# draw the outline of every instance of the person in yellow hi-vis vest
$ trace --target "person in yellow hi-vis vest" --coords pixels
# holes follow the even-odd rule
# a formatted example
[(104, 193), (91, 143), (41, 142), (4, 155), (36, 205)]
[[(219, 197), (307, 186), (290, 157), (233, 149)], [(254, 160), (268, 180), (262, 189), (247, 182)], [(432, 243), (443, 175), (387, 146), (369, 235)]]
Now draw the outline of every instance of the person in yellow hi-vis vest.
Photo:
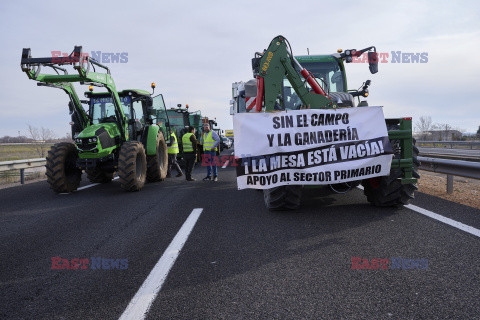
[(171, 134), (170, 143), (167, 144), (168, 150), (168, 161), (167, 178), (170, 178), (171, 176), (172, 167), (176, 169), (177, 173), (176, 177), (184, 176), (183, 175), (182, 171), (177, 161), (177, 155), (179, 152), (178, 140), (173, 129), (171, 129)]
[[(220, 139), (216, 132), (210, 129), (210, 125), (206, 123), (204, 126), (204, 131), (201, 138), (201, 143), (203, 146), (205, 161), (204, 161), (207, 165), (207, 176), (202, 180), (207, 181), (213, 180), (214, 181), (218, 181), (216, 159), (216, 153), (218, 146), (219, 148)], [(213, 178), (211, 177), (213, 173)]]
[(196, 161), (197, 155), (197, 140), (195, 136), (195, 128), (192, 126), (190, 126), (187, 133), (184, 134), (182, 138), (183, 154), (186, 166), (185, 170), (186, 180), (189, 181), (196, 181), (192, 176), (192, 172)]

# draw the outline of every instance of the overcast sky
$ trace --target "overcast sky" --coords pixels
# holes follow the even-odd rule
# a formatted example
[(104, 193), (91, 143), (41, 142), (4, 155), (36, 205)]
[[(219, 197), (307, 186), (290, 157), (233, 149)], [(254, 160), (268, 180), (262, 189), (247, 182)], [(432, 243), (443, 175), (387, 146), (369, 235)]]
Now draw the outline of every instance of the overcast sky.
[[(348, 85), (350, 89), (358, 88), (366, 79), (371, 79), (369, 105), (383, 105), (386, 117), (412, 116), (416, 118), (425, 115), (431, 116), (434, 122), (446, 123), (469, 132), (476, 132), (480, 124), (479, 92), (480, 86), (480, 5), (478, 1), (341, 1), (150, 1), (98, 1), (94, 2), (40, 1), (5, 1), (0, 2), (0, 42), (3, 48), (0, 52), (0, 86), (2, 94), (0, 101), (0, 136), (26, 134), (27, 124), (54, 129), (58, 137), (69, 133), (68, 98), (61, 90), (39, 87), (20, 70), (21, 48), (30, 47), (34, 57), (51, 56), (51, 51), (72, 52), (74, 45), (82, 45), (85, 52), (128, 53), (128, 63), (108, 63), (118, 89), (135, 88), (149, 90), (150, 82), (157, 82), (156, 92), (164, 94), (167, 106), (186, 104), (212, 118), (216, 117), (221, 127), (225, 129), (233, 128), (229, 109), (232, 82), (251, 79), (251, 59), (256, 51), (264, 50), (275, 35), (282, 34), (290, 41), (295, 55), (306, 54), (308, 47), (311, 54), (333, 53), (339, 48), (363, 48), (374, 44), (378, 51), (390, 53), (389, 63), (380, 63), (378, 74), (370, 75), (367, 64), (347, 64)], [(391, 63), (391, 51), (406, 53), (428, 53), (428, 63)], [(86, 86), (77, 92), (82, 93)]]

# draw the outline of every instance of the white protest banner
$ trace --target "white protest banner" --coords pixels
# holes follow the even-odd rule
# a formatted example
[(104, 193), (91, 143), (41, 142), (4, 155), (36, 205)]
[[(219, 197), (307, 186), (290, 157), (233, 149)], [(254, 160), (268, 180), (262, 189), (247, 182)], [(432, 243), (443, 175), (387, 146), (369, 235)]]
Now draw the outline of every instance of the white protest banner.
[(239, 189), (251, 188), (256, 189), (267, 189), (282, 185), (332, 184), (389, 175), (393, 152), (389, 140), (382, 107), (361, 107), (357, 108), (325, 109), (312, 109), (262, 113), (239, 113), (234, 115), (235, 154), (239, 159), (237, 170), (237, 184)]

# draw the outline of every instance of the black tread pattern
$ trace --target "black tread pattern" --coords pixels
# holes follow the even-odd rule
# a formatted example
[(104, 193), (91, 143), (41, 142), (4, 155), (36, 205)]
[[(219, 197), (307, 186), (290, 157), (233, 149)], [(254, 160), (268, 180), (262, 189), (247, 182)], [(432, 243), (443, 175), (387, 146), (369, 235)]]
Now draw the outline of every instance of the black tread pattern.
[(76, 160), (78, 157), (78, 152), (74, 144), (65, 142), (54, 144), (50, 149), (46, 158), (46, 171), (47, 181), (54, 192), (61, 193), (69, 193), (75, 191), (80, 184), (82, 171), (76, 167)]
[(302, 190), (302, 186), (296, 185), (288, 185), (286, 186), (281, 186), (269, 189), (263, 190), (264, 194), (264, 199), (266, 207), (270, 210), (292, 210), (296, 209), (300, 206), (301, 200)]
[(150, 182), (161, 181), (165, 179), (167, 174), (168, 166), (168, 148), (163, 135), (160, 131), (157, 137), (157, 151), (156, 155), (152, 156), (147, 156), (147, 174), (146, 179)]
[[(135, 141), (127, 141), (121, 146), (118, 164), (118, 173), (121, 187), (127, 191), (138, 191), (142, 189), (145, 183), (146, 177), (146, 166), (147, 168), (145, 150), (142, 143)], [(141, 162), (141, 174), (137, 177), (137, 156)]]
[[(376, 206), (383, 207), (405, 205), (409, 203), (415, 196), (415, 192), (418, 188), (416, 184), (402, 184), (400, 180), (402, 173), (401, 169), (391, 169), (390, 176), (375, 178), (376, 183), (372, 183), (372, 179), (361, 181), (364, 188), (364, 193), (370, 203)], [(419, 162), (418, 159), (419, 149), (415, 146), (416, 140), (413, 139), (413, 177), (420, 178), (418, 171)], [(394, 128), (389, 128), (389, 130), (396, 129)]]
[(90, 182), (95, 183), (107, 183), (112, 181), (114, 173), (112, 172), (107, 172), (103, 171), (97, 167), (94, 168), (86, 170), (87, 176)]

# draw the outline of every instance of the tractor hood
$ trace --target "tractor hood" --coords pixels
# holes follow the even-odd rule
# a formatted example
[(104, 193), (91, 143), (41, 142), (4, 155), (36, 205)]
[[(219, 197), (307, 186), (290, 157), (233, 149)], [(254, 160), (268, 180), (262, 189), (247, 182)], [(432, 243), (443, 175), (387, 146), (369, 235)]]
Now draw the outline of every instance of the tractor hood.
[(120, 135), (117, 125), (114, 123), (102, 123), (91, 125), (86, 128), (74, 139), (78, 150), (80, 158), (98, 158), (107, 156), (117, 147)]
[(101, 134), (106, 132), (111, 138), (113, 138), (120, 135), (120, 132), (116, 123), (100, 123), (98, 124), (91, 125), (84, 129), (78, 136), (78, 138), (82, 138), (99, 137)]

